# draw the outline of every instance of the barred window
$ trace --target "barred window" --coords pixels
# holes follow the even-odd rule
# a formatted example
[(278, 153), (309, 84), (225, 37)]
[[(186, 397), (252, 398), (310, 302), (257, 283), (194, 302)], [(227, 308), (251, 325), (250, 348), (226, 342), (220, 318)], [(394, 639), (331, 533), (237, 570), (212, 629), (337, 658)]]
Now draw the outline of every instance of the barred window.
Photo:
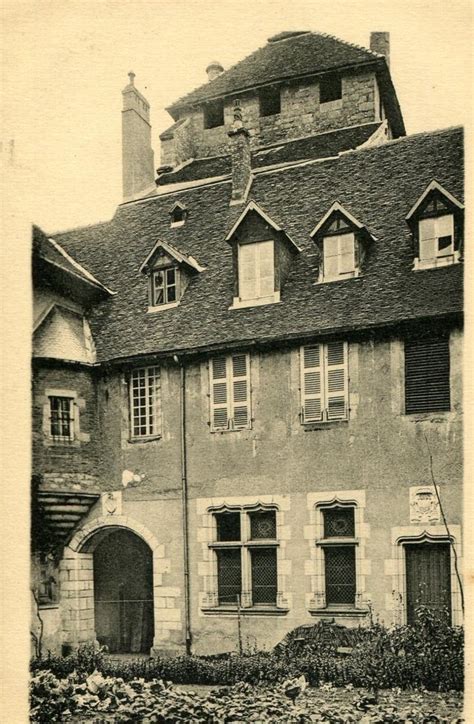
[(354, 606), (356, 598), (356, 548), (354, 510), (354, 506), (332, 506), (321, 510), (323, 521), (323, 539), (317, 542), (323, 548), (326, 606), (336, 605), (343, 605)]
[(74, 399), (70, 397), (54, 396), (49, 396), (50, 410), (50, 435), (53, 439), (65, 441), (74, 439), (74, 419), (73, 415), (74, 405)]
[(158, 367), (147, 367), (133, 370), (131, 375), (130, 384), (131, 428), (132, 437), (139, 438), (160, 435), (161, 429), (160, 371)]
[(215, 513), (216, 539), (210, 546), (214, 551), (217, 561), (217, 604), (222, 606), (239, 604), (243, 607), (276, 605), (278, 596), (276, 518), (276, 511), (272, 509), (247, 510), (242, 509), (238, 511), (230, 511)]

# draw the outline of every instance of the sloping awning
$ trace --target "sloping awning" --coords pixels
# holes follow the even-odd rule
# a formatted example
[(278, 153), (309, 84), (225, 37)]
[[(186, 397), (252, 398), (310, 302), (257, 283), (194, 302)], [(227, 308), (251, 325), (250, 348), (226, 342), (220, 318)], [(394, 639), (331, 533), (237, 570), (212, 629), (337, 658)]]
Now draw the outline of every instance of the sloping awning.
[(38, 491), (37, 495), (39, 505), (42, 510), (45, 522), (50, 530), (58, 539), (64, 542), (68, 539), (70, 534), (82, 518), (87, 515), (90, 510), (99, 498), (99, 494), (76, 492)]

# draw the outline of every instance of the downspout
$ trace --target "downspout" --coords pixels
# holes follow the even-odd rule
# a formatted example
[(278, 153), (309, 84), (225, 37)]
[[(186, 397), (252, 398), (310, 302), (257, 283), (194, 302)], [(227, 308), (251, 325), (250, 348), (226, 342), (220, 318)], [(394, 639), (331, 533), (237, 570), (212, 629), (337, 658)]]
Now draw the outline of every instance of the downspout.
[(185, 367), (182, 361), (176, 356), (172, 357), (180, 366), (180, 431), (181, 453), (181, 492), (182, 514), (183, 556), (184, 578), (184, 598), (185, 620), (185, 638), (186, 654), (190, 656), (192, 642), (190, 609), (190, 585), (189, 562), (189, 543), (188, 520), (188, 492), (187, 469), (186, 438), (186, 409), (185, 386), (186, 380)]

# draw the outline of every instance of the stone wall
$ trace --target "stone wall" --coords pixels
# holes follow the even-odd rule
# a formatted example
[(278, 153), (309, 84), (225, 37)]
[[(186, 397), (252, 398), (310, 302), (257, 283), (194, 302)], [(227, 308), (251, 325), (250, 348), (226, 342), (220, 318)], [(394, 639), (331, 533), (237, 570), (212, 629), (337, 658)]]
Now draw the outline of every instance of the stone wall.
[[(272, 116), (260, 117), (258, 95), (255, 91), (239, 95), (244, 123), (250, 134), (252, 148), (341, 128), (380, 120), (380, 107), (377, 83), (373, 72), (347, 74), (342, 77), (342, 99), (321, 104), (319, 96), (319, 84), (316, 79), (303, 80), (298, 83), (283, 85), (281, 89), (281, 113)], [(189, 153), (195, 158), (224, 154), (229, 152), (227, 134), (233, 123), (233, 97), (224, 100), (224, 126), (205, 130), (202, 108), (195, 108), (187, 114), (188, 122), (175, 131), (175, 140), (166, 140), (162, 146), (162, 163), (180, 163), (184, 161), (183, 153)], [(189, 142), (182, 141), (185, 133)]]

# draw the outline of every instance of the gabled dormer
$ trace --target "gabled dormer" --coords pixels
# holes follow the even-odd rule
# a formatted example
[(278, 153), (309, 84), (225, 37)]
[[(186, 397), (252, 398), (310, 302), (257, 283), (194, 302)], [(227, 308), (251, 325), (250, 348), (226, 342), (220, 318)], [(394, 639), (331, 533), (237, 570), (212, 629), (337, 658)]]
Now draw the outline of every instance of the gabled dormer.
[(184, 255), (173, 246), (159, 239), (139, 270), (148, 276), (148, 311), (152, 312), (174, 307), (178, 305), (192, 277), (205, 269), (191, 256)]
[(232, 308), (255, 306), (279, 302), (282, 289), (291, 265), (292, 258), (299, 250), (297, 246), (284, 230), (260, 207), (252, 200), (247, 205), (227, 236), (226, 241), (231, 244), (233, 251), (233, 301)]
[(318, 282), (331, 282), (360, 276), (363, 269), (365, 259), (370, 246), (375, 239), (364, 224), (357, 219), (338, 202), (335, 202), (314, 228), (311, 235), (319, 250), (320, 260)]
[(429, 269), (445, 266), (459, 262), (462, 255), (464, 205), (434, 179), (427, 187), (410, 210), (406, 219), (413, 235), (414, 265), (415, 270)]
[(170, 210), (170, 226), (173, 228), (184, 226), (186, 222), (188, 211), (186, 206), (178, 201), (177, 201)]

